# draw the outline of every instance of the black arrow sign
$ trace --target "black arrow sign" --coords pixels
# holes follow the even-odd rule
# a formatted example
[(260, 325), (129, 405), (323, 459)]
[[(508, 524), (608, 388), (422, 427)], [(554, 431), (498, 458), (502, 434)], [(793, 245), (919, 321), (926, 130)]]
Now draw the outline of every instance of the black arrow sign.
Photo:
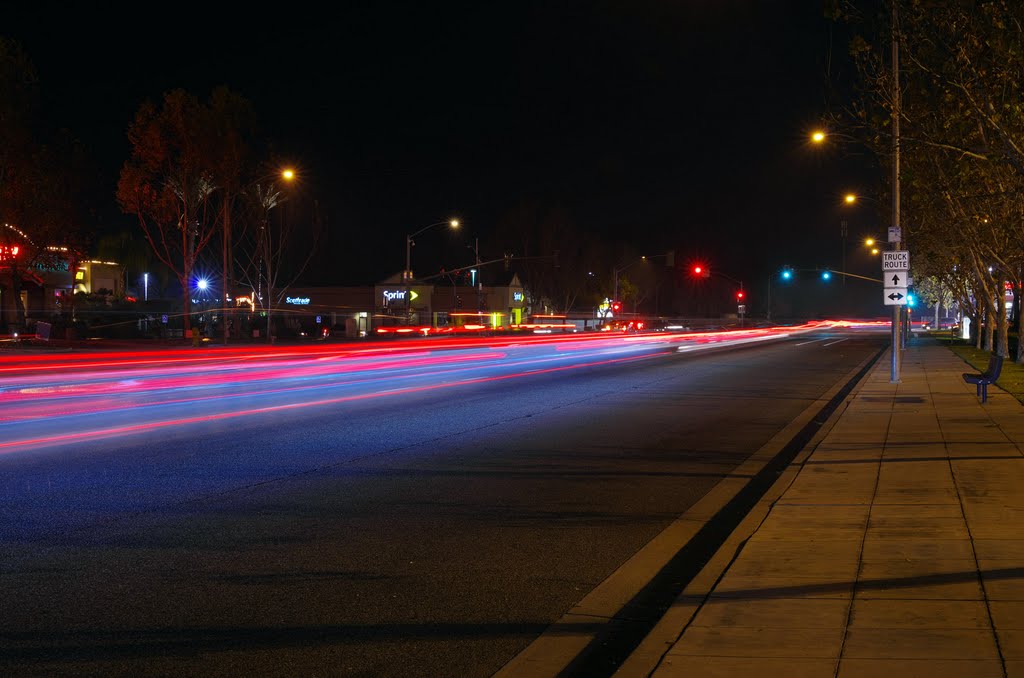
[(891, 300), (895, 300), (897, 301), (903, 298), (904, 294), (903, 296), (901, 293), (892, 293), (887, 297)]
[(892, 279), (893, 285), (898, 287), (899, 283), (899, 279), (898, 275), (894, 275)]

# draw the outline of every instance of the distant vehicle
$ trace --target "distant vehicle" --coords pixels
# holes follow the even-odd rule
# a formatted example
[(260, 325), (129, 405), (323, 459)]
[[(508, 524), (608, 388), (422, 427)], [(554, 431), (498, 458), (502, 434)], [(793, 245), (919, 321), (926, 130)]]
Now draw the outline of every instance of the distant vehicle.
[(648, 323), (648, 330), (654, 332), (670, 332), (689, 331), (691, 328), (676, 321), (667, 320), (659, 318)]
[(608, 321), (599, 328), (604, 332), (640, 332), (646, 330), (646, 325), (644, 321), (640, 320), (619, 320), (618, 319)]
[(937, 329), (942, 330), (959, 328), (959, 323), (957, 319), (952, 317), (946, 317), (944, 318), (940, 318), (937, 327), (936, 326), (934, 319), (925, 321), (922, 325), (922, 329), (927, 330)]

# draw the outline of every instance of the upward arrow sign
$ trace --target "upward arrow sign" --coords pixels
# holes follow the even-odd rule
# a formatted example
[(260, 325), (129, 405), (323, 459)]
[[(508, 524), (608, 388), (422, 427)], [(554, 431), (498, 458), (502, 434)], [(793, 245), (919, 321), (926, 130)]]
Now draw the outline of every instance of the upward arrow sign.
[(898, 275), (893, 275), (892, 279), (893, 285), (894, 286), (899, 286), (899, 283), (900, 279)]

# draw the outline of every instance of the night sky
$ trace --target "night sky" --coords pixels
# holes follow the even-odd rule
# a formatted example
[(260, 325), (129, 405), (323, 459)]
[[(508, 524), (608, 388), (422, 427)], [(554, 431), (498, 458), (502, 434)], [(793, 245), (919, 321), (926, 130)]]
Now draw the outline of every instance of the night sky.
[(839, 266), (839, 222), (846, 217), (852, 237), (878, 231), (879, 219), (870, 206), (844, 212), (840, 197), (848, 188), (872, 193), (880, 180), (869, 160), (844, 150), (811, 148), (805, 137), (837, 97), (829, 85), (848, 78), (843, 37), (822, 17), (820, 2), (807, 1), (720, 0), (588, 2), (512, 0), (497, 2), (345, 2), (330, 10), (312, 10), (308, 4), (239, 6), (232, 14), (203, 5), (172, 3), (134, 16), (83, 3), (76, 9), (39, 2), (6, 9), (0, 32), (22, 44), (39, 72), (47, 124), (68, 127), (92, 152), (105, 189), (97, 197), (97, 233), (134, 227), (117, 209), (113, 195), (118, 172), (129, 151), (125, 131), (141, 101), (180, 86), (205, 99), (213, 86), (225, 84), (253, 101), (264, 134), (302, 170), (304, 198), (319, 200), (331, 231), (324, 249), (333, 264), (310, 271), (310, 281), (322, 284), (369, 284), (404, 267), (404, 235), (454, 215), (463, 220), (465, 242), (479, 237), (482, 259), (502, 255), (485, 249), (501, 216), (529, 201), (564, 209), (583, 232), (622, 243), (624, 252), (656, 253), (674, 248), (680, 261), (700, 258), (737, 278), (756, 279), (785, 264), (798, 267)]

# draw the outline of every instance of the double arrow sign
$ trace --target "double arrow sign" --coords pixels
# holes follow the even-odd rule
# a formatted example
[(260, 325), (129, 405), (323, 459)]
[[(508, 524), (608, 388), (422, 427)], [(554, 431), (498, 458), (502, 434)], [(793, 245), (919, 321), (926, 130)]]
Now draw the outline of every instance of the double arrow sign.
[(885, 298), (897, 304), (907, 295), (899, 290), (906, 290), (906, 283), (905, 278), (901, 278), (898, 274), (894, 274), (889, 282), (893, 285), (885, 291), (889, 292)]
[[(907, 305), (907, 268), (909, 264), (909, 252), (901, 252), (883, 253), (890, 256), (883, 260), (884, 296), (884, 305)], [(897, 266), (902, 267), (897, 270)]]

